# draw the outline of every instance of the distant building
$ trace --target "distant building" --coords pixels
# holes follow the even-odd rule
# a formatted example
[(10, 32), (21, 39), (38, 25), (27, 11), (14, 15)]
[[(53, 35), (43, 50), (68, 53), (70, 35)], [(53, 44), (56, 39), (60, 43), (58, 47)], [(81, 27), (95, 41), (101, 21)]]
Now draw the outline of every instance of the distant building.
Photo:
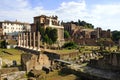
[[(31, 32), (35, 32), (39, 30), (39, 27), (44, 27), (45, 28), (49, 27), (57, 29), (58, 35), (57, 33), (58, 36), (57, 43), (62, 44), (63, 44), (64, 40), (64, 27), (59, 24), (58, 18), (59, 17), (55, 16), (50, 17), (52, 16), (49, 17), (44, 15), (40, 15), (42, 16), (38, 16), (34, 17), (34, 22), (35, 23), (31, 24)], [(40, 25), (38, 26), (36, 28), (36, 25)]]
[(16, 39), (18, 34), (18, 33), (25, 32), (30, 32), (31, 31), (31, 27), (29, 23), (24, 23), (16, 21), (3, 21), (1, 22), (0, 23), (0, 39)]
[(71, 22), (66, 22), (68, 23), (64, 23), (63, 22), (64, 30), (68, 31), (72, 38), (77, 38), (77, 39), (81, 38), (79, 39), (84, 38), (96, 39), (99, 38), (111, 38), (111, 33), (110, 29), (106, 30), (102, 30), (102, 29), (98, 27), (99, 28), (93, 29), (85, 28), (81, 26), (79, 26)]
[(71, 36), (75, 29), (76, 29), (80, 28), (80, 27), (72, 23), (68, 23), (70, 22), (66, 23), (61, 24), (64, 26), (64, 30), (68, 31), (70, 34)]
[(77, 43), (83, 45), (84, 44), (95, 45), (96, 44), (96, 40), (100, 38), (111, 38), (112, 35), (110, 29), (106, 30), (103, 30), (99, 27), (95, 29), (86, 28), (82, 26), (79, 26), (74, 23), (70, 22), (65, 22), (67, 23), (63, 23), (64, 29), (64, 30), (68, 31), (71, 37), (71, 40), (73, 40)]
[(10, 21), (2, 21), (4, 22), (0, 22), (0, 32), (1, 30), (0, 35), (6, 36), (5, 35), (15, 36), (18, 35), (19, 32), (30, 31), (31, 30), (30, 27), (31, 29), (30, 24), (26, 23), (19, 22), (15, 21), (16, 22)]

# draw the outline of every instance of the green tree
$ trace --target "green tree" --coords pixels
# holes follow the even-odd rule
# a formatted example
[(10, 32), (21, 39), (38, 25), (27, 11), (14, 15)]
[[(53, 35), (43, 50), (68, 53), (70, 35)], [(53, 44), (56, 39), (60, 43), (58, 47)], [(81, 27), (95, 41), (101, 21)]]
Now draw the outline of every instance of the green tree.
[(112, 33), (112, 37), (113, 41), (118, 42), (118, 41), (120, 38), (120, 31), (113, 31)]
[(2, 42), (1, 40), (0, 47), (2, 48), (6, 48), (7, 43), (6, 42), (4, 39)]
[(42, 27), (41, 26), (39, 30), (40, 32), (42, 40), (43, 39), (45, 35), (45, 29)]
[(71, 49), (75, 49), (77, 47), (76, 43), (72, 42), (68, 42), (64, 44), (63, 47), (64, 48)]
[(66, 39), (70, 38), (70, 36), (69, 32), (65, 30), (64, 33), (64, 38)]
[(49, 34), (50, 34), (49, 38), (51, 39), (54, 44), (56, 42), (58, 37), (57, 34), (57, 29), (52, 29)]
[(45, 34), (43, 41), (47, 43), (49, 43), (49, 38), (47, 34)]
[(45, 34), (49, 35), (47, 36), (50, 37), (50, 33), (52, 29), (51, 27), (47, 27), (45, 31)]
[(58, 37), (57, 34), (57, 29), (53, 29), (50, 27), (48, 27), (44, 30), (42, 27), (40, 30), (43, 37), (41, 38), (43, 38), (43, 42), (47, 42), (46, 43), (51, 45), (52, 44), (56, 42)]

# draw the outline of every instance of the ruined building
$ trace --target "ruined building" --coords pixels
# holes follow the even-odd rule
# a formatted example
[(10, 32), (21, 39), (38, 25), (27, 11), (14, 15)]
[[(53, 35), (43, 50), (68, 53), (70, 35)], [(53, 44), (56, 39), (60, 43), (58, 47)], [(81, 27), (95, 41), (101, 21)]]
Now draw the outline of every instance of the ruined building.
[(49, 27), (57, 29), (57, 34), (58, 32), (57, 36), (58, 34), (57, 44), (58, 42), (61, 46), (64, 42), (64, 27), (59, 24), (58, 18), (59, 17), (55, 16), (50, 17), (52, 16), (49, 17), (44, 15), (40, 15), (42, 16), (38, 16), (34, 17), (34, 22), (35, 23), (31, 24), (31, 32), (35, 32), (39, 30), (39, 27), (44, 27), (45, 28)]
[(63, 23), (64, 29), (64, 30), (68, 31), (70, 35), (72, 40), (73, 40), (77, 43), (81, 45), (87, 44), (88, 45), (97, 45), (96, 40), (100, 38), (111, 38), (112, 35), (110, 29), (106, 30), (102, 30), (101, 28), (92, 29), (83, 27), (84, 26), (79, 26), (71, 22), (66, 22), (68, 23)]

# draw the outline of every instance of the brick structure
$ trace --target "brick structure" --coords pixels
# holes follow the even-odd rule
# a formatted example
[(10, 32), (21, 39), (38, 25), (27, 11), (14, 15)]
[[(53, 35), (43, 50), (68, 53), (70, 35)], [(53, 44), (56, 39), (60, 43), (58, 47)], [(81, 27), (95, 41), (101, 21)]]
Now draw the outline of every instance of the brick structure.
[(66, 23), (61, 24), (64, 26), (64, 30), (68, 31), (70, 34), (71, 36), (75, 30), (80, 28), (80, 27), (72, 23), (68, 23), (70, 22)]
[(68, 23), (63, 23), (64, 29), (64, 30), (68, 31), (72, 38), (78, 38), (76, 39), (87, 38), (93, 39), (102, 38), (111, 38), (111, 32), (109, 28), (107, 31), (105, 30), (103, 30), (100, 28), (99, 27), (95, 29), (87, 29), (81, 26), (77, 26), (77, 25), (71, 22), (66, 22)]
[(68, 23), (63, 23), (64, 29), (64, 30), (68, 31), (72, 39), (73, 40), (77, 43), (82, 45), (86, 44), (87, 45), (97, 45), (96, 40), (100, 38), (111, 38), (112, 34), (111, 36), (111, 32), (110, 29), (106, 30), (102, 30), (101, 28), (91, 29), (85, 28), (81, 26), (75, 25), (77, 24), (70, 22), (66, 22)]
[[(36, 17), (34, 17), (34, 23), (33, 24), (31, 24), (31, 32), (36, 32), (39, 31), (40, 27), (44, 27), (44, 28), (51, 27), (51, 28), (54, 28), (57, 29), (57, 35), (58, 35), (57, 43), (59, 43), (59, 47), (60, 45), (63, 45), (64, 42), (64, 27), (63, 26), (60, 26), (59, 21), (58, 21), (58, 17), (57, 16), (53, 16), (51, 17), (52, 16), (48, 17), (49, 16), (41, 15), (41, 16), (36, 16)], [(38, 25), (38, 26), (37, 25)], [(36, 27), (37, 26), (37, 27)]]

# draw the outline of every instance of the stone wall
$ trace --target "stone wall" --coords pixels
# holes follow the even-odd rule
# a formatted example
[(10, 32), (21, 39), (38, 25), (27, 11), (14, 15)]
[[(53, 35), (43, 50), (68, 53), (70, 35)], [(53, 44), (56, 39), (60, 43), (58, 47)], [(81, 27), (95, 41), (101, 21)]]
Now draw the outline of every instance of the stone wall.
[(64, 53), (66, 54), (62, 53), (62, 54), (55, 52), (57, 53), (45, 51), (43, 53), (47, 55), (48, 56), (50, 60), (57, 59), (61, 59), (65, 60), (69, 58), (76, 58), (78, 56), (79, 52), (78, 51), (76, 52)]
[(40, 70), (43, 68), (41, 67), (45, 67), (49, 68), (51, 63), (47, 55), (43, 54), (42, 53), (38, 55), (34, 54), (30, 54), (24, 53), (26, 54), (22, 54), (21, 57), (21, 61), (22, 69), (27, 71), (28, 72), (33, 69)]
[(52, 52), (44, 51), (43, 53), (47, 55), (48, 56), (50, 60), (56, 59), (60, 59), (60, 55), (56, 53)]
[(104, 54), (104, 57), (97, 60), (94, 59), (90, 60), (89, 64), (90, 66), (102, 69), (110, 70), (115, 71), (120, 71), (120, 54), (119, 53), (115, 53), (107, 54), (107, 52), (105, 56)]
[(70, 52), (72, 53), (62, 54), (60, 55), (60, 59), (63, 59), (64, 60), (76, 58), (79, 54), (79, 52)]

